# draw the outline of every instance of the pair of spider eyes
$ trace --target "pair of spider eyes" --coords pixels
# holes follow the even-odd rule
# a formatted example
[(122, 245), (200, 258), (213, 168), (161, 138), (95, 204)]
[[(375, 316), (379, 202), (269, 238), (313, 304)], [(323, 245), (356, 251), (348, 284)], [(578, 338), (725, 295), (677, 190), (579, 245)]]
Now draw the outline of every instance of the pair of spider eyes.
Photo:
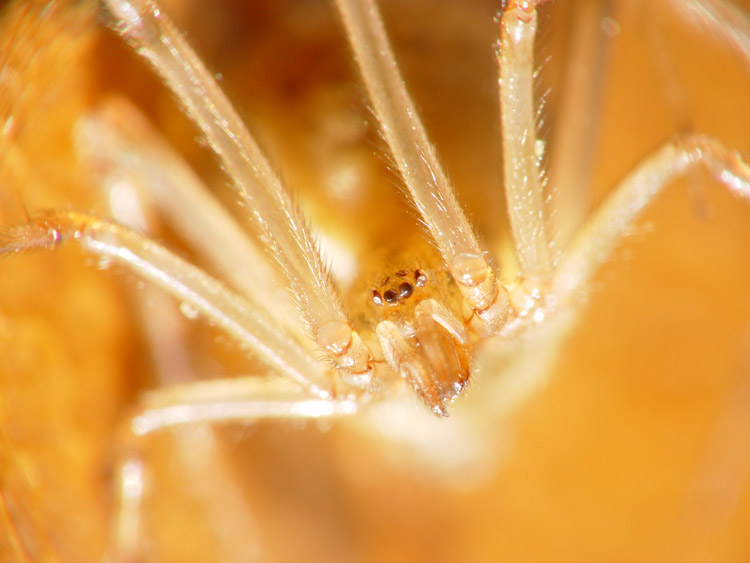
[[(385, 303), (392, 305), (398, 303), (400, 300), (409, 298), (414, 293), (414, 286), (423, 287), (427, 281), (427, 275), (419, 269), (414, 271), (414, 284), (407, 281), (400, 283), (396, 289), (388, 289), (381, 294), (377, 289), (372, 291), (372, 300), (376, 305), (381, 306)], [(395, 276), (402, 278), (409, 276), (409, 270), (400, 270), (395, 273)], [(392, 276), (388, 276), (381, 281), (380, 286), (381, 288), (390, 282)]]

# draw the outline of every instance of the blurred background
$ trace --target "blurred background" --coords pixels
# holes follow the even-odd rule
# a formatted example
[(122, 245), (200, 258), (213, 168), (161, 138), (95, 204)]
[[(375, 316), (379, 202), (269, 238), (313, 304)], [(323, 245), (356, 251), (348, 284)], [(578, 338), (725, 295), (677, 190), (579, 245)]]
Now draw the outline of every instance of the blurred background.
[[(402, 457), (352, 421), (321, 424), (277, 423), (213, 431), (200, 427), (156, 436), (143, 446), (150, 477), (143, 512), (143, 561), (747, 561), (750, 557), (750, 261), (750, 209), (699, 171), (667, 190), (646, 213), (592, 283), (579, 322), (562, 347), (548, 384), (504, 418), (485, 448), (500, 453), (497, 464), (446, 480), (430, 467)], [(72, 246), (45, 253), (25, 253), (0, 260), (0, 558), (4, 561), (96, 561), (107, 551), (114, 509), (116, 435), (143, 390), (157, 387), (166, 376), (156, 367), (169, 342), (175, 355), (190, 351), (188, 377), (217, 378), (263, 371), (207, 323), (175, 314), (176, 306), (120, 268), (104, 268)], [(364, 266), (368, 256), (414, 235), (416, 222), (390, 174), (332, 3), (312, 0), (218, 1), (165, 0), (164, 5), (217, 76), (297, 195), (312, 224)], [(750, 61), (729, 49), (723, 31), (685, 23), (671, 2), (556, 0), (540, 8), (540, 96), (548, 91), (542, 132), (553, 164), (569, 115), (586, 96), (567, 89), (580, 67), (591, 68), (601, 96), (588, 111), (593, 124), (578, 141), (591, 148), (577, 200), (585, 217), (646, 154), (680, 130), (706, 133), (750, 157)], [(144, 112), (226, 203), (234, 200), (218, 167), (167, 90), (106, 25), (110, 21), (95, 1), (17, 1), (0, 4), (0, 198), (2, 223), (24, 221), (27, 213), (58, 207), (112, 214), (93, 173), (78, 157), (72, 141), (77, 120), (112, 94), (125, 96)], [(380, 2), (408, 85), (465, 207), (487, 245), (499, 256), (508, 245), (502, 190), (494, 47), (497, 35), (496, 1)], [(192, 251), (163, 222), (155, 226), (156, 237), (189, 258)], [(588, 57), (573, 41), (588, 33), (605, 58)], [(152, 310), (171, 309), (159, 340)], [(593, 12), (593, 27), (580, 23)]]

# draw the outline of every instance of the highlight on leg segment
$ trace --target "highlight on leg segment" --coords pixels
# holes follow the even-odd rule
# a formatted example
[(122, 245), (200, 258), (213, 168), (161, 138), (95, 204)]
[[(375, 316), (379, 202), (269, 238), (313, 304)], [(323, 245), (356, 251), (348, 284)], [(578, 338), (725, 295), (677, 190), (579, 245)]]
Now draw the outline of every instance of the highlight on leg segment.
[(72, 211), (49, 212), (30, 218), (28, 222), (4, 227), (0, 233), (0, 253), (13, 253), (33, 249), (53, 249), (64, 242), (77, 241), (88, 252), (119, 262), (192, 307), (222, 328), (278, 372), (287, 375), (315, 395), (327, 398), (331, 393), (330, 381), (306, 351), (292, 338), (288, 338), (260, 303), (251, 303), (236, 294), (198, 268), (186, 262), (163, 247), (132, 230), (94, 216)]
[(141, 516), (143, 501), (147, 489), (148, 475), (144, 453), (144, 442), (152, 433), (189, 425), (208, 424), (212, 425), (241, 424), (247, 426), (270, 420), (307, 420), (328, 419), (356, 414), (358, 407), (357, 401), (350, 399), (324, 399), (312, 397), (303, 389), (279, 377), (251, 377), (243, 379), (202, 382), (172, 386), (144, 394), (137, 411), (122, 431), (120, 453), (115, 474), (118, 475), (117, 505), (112, 540), (112, 557), (119, 561), (137, 558), (142, 545)]
[(591, 218), (582, 225), (557, 267), (551, 291), (556, 301), (565, 301), (589, 281), (597, 267), (606, 260), (628, 228), (640, 214), (674, 179), (702, 164), (714, 178), (736, 196), (750, 201), (750, 167), (737, 151), (728, 150), (717, 141), (703, 135), (680, 135), (650, 155), (621, 183)]

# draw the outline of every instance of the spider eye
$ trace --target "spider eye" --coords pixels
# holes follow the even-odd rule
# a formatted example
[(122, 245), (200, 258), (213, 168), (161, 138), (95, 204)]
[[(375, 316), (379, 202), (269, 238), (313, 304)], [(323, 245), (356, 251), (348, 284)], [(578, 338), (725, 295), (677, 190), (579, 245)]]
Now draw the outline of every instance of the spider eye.
[(421, 270), (417, 269), (416, 271), (415, 269), (415, 282), (417, 286), (418, 287), (422, 287), (426, 284), (427, 280), (427, 275), (423, 272)]
[(390, 289), (385, 292), (384, 291), (383, 297), (386, 302), (390, 304), (393, 304), (397, 302), (399, 298), (399, 295), (395, 292), (397, 291), (391, 290)]
[(413, 293), (414, 288), (410, 282), (405, 282), (399, 285), (399, 298), (404, 299), (410, 297)]
[(408, 274), (408, 270), (400, 270), (396, 272), (396, 276), (403, 277), (407, 276)]
[(377, 290), (373, 290), (372, 293), (372, 301), (378, 306), (382, 306), (383, 304), (383, 299), (381, 295)]

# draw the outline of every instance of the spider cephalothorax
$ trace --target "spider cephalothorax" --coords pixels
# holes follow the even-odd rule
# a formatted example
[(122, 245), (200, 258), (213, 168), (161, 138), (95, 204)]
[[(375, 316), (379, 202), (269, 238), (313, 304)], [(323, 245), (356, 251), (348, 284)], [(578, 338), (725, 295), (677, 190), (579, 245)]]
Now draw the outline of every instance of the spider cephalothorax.
[(404, 377), (424, 400), (430, 409), (437, 414), (447, 415), (447, 404), (460, 394), (470, 377), (471, 354), (474, 340), (468, 328), (468, 321), (464, 322), (461, 316), (461, 301), (459, 292), (448, 275), (425, 268), (396, 267), (378, 282), (376, 288), (371, 290), (371, 302), (366, 307), (369, 329), (377, 334), (378, 342), (372, 344), (381, 350), (389, 367)]

